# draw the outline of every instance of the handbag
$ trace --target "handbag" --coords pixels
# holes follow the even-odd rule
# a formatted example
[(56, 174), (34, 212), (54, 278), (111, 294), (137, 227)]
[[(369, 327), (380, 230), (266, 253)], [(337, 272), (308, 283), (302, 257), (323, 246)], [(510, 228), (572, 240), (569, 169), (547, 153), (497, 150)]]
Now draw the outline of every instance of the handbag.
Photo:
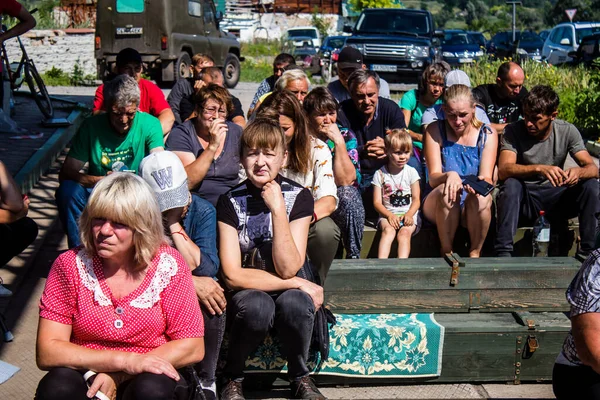
[(185, 380), (187, 384), (187, 388), (181, 388), (188, 390), (177, 391), (178, 388), (176, 388), (176, 392), (175, 399), (180, 400), (206, 400), (201, 384), (200, 380), (196, 371), (193, 366), (187, 366), (177, 370), (180, 374)]

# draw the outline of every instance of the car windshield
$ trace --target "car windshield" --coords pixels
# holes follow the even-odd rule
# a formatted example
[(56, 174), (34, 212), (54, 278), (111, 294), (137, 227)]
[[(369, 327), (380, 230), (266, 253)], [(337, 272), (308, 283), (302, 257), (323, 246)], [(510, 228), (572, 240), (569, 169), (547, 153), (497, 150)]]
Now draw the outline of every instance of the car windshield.
[(357, 23), (356, 28), (357, 32), (387, 33), (402, 32), (411, 33), (417, 35), (427, 35), (432, 31), (426, 14), (422, 13), (406, 12), (406, 10), (398, 10), (398, 11), (386, 9), (387, 10), (376, 10), (362, 13)]
[(478, 44), (472, 40), (467, 33), (446, 33), (444, 37), (443, 42), (442, 44), (447, 45), (455, 45), (474, 44)]
[(521, 32), (517, 34), (517, 40), (519, 40), (522, 42), (534, 42), (541, 41), (541, 39), (536, 33), (529, 31), (524, 31), (526, 32)]
[(312, 29), (295, 29), (293, 30), (288, 30), (287, 33), (288, 37), (292, 38), (297, 37), (306, 37), (317, 38), (316, 30)]
[(327, 43), (326, 41), (326, 46), (334, 48), (341, 48), (344, 46), (345, 42), (345, 38), (328, 38)]
[(116, 9), (118, 13), (140, 13), (144, 11), (144, 0), (116, 0)]
[(598, 27), (592, 27), (582, 28), (576, 29), (576, 39), (578, 44), (580, 44), (582, 39), (585, 37), (597, 32), (600, 32), (600, 26), (596, 26)]
[(482, 33), (469, 33), (468, 36), (470, 42), (473, 43), (483, 46), (485, 45), (485, 39)]

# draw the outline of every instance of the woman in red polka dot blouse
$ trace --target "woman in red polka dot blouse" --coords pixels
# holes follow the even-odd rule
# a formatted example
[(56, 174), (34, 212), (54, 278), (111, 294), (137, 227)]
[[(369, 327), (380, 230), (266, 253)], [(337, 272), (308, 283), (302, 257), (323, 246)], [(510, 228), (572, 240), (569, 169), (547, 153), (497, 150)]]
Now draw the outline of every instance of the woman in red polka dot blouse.
[(178, 399), (175, 393), (186, 392), (186, 383), (176, 369), (199, 362), (204, 357), (203, 322), (190, 271), (181, 255), (169, 245), (164, 234), (159, 206), (153, 191), (143, 179), (131, 173), (121, 172), (104, 177), (95, 187), (79, 221), (82, 245), (60, 255), (52, 266), (40, 304), (40, 317), (37, 341), (37, 361), (39, 368), (50, 371), (39, 384), (36, 396), (37, 400), (54, 399)]

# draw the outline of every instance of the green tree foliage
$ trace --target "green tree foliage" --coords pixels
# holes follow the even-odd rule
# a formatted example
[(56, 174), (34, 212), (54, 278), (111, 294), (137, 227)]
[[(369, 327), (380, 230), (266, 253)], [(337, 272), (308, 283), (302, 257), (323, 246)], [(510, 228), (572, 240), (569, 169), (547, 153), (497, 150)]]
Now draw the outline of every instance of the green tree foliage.
[(573, 19), (574, 22), (581, 21), (597, 21), (600, 17), (600, 0), (559, 0), (552, 7), (548, 7), (545, 19), (546, 24), (551, 27), (562, 22), (568, 22), (569, 20), (565, 12), (566, 9), (577, 9), (577, 12)]
[(402, 8), (402, 3), (398, 0), (348, 0), (348, 3), (353, 10), (357, 12), (361, 12), (364, 8)]
[(435, 24), (439, 29), (444, 28), (446, 24), (449, 20), (453, 19), (455, 15), (452, 6), (450, 6), (447, 2), (442, 9), (438, 13), (433, 15), (434, 20)]
[(311, 23), (319, 32), (322, 38), (328, 37), (328, 31), (331, 25), (329, 21), (322, 17), (317, 7), (315, 5), (311, 18)]

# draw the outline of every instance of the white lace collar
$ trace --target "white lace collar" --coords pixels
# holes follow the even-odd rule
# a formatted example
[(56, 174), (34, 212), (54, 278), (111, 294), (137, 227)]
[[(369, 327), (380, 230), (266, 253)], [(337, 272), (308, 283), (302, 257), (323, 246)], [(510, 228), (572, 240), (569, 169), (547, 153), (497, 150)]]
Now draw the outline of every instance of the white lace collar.
[[(171, 278), (177, 273), (178, 268), (177, 263), (174, 257), (166, 253), (161, 253), (156, 270), (148, 287), (137, 297), (129, 302), (130, 306), (141, 309), (150, 308), (160, 300), (160, 295), (165, 288), (170, 282)], [(80, 278), (85, 287), (94, 293), (94, 300), (101, 306), (112, 306), (113, 304), (110, 298), (103, 292), (93, 267), (93, 258), (82, 248), (76, 256), (76, 263)]]

